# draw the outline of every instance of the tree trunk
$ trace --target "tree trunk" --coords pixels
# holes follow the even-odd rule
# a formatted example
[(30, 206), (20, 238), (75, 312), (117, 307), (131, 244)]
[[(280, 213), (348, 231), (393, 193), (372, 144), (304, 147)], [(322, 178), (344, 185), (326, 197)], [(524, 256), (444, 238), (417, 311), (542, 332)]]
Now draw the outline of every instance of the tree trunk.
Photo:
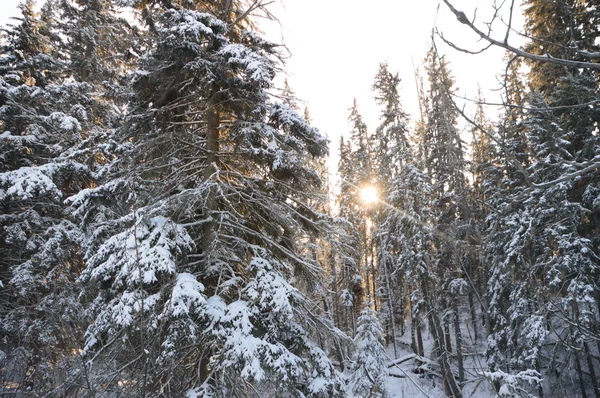
[[(539, 398), (544, 398), (544, 392), (542, 382), (538, 383), (538, 389), (537, 387)], [(541, 369), (539, 356), (538, 359), (536, 361), (536, 371), (541, 374)]]
[(586, 387), (581, 365), (579, 357), (577, 351), (572, 351), (574, 356), (576, 369), (579, 379), (580, 387), (582, 395), (582, 398), (587, 398)]
[(448, 356), (448, 351), (445, 346), (444, 332), (438, 314), (434, 312), (434, 307), (430, 306), (429, 310), (432, 333), (438, 352), (438, 360), (444, 381), (445, 392), (448, 397), (455, 398), (462, 398), (462, 394), (452, 372)]
[(365, 251), (364, 266), (365, 273), (366, 279), (366, 286), (368, 301), (373, 300), (374, 302), (374, 298), (371, 294), (371, 290), (370, 273), (368, 259)]
[(371, 236), (369, 247), (370, 255), (370, 267), (369, 271), (371, 272), (372, 278), (372, 285), (373, 295), (372, 299), (374, 304), (374, 309), (377, 313), (378, 309), (377, 294), (377, 274), (374, 262), (375, 254), (375, 247)]
[(445, 342), (444, 344), (446, 349), (448, 353), (452, 353), (452, 345), (450, 331), (450, 327), (447, 316), (445, 316), (443, 322), (443, 334)]
[(417, 318), (417, 324), (416, 328), (417, 334), (417, 340), (418, 354), (423, 357), (424, 357), (424, 348), (422, 334), (422, 324), (420, 318)]
[[(401, 279), (399, 284), (400, 294), (399, 292), (400, 300), (400, 310), (399, 312), (400, 320), (401, 336), (403, 336), (405, 332), (405, 285), (403, 279)], [(395, 318), (395, 313), (394, 316)]]
[(451, 369), (448, 357), (448, 351), (446, 348), (445, 343), (444, 330), (435, 306), (432, 299), (429, 295), (429, 281), (425, 280), (423, 284), (423, 289), (424, 299), (428, 306), (429, 321), (431, 326), (430, 328), (435, 345), (439, 364), (444, 382), (445, 391), (447, 396), (453, 398), (462, 398), (461, 390), (457, 384)]
[(477, 318), (475, 305), (473, 296), (473, 292), (470, 288), (468, 296), (470, 312), (473, 328), (473, 333), (474, 341), (477, 342), (478, 338), (478, 333)]
[(381, 268), (383, 269), (386, 286), (387, 292), (387, 297), (389, 314), (391, 327), (391, 333), (394, 351), (394, 359), (398, 359), (398, 353), (396, 337), (395, 316), (394, 306), (393, 305), (392, 294), (389, 275), (387, 264), (384, 263)]
[(464, 382), (464, 367), (462, 351), (462, 334), (460, 328), (460, 321), (457, 302), (458, 298), (459, 297), (455, 297), (453, 301), (454, 324), (455, 334), (456, 348), (458, 367), (458, 377), (461, 384)]
[(330, 248), (329, 255), (329, 262), (331, 265), (332, 275), (333, 281), (332, 285), (333, 297), (333, 302), (334, 320), (336, 327), (342, 328), (341, 327), (339, 299), (338, 284), (338, 280), (336, 262), (332, 251)]
[(594, 390), (595, 398), (600, 398), (600, 387), (599, 389), (597, 374), (594, 367), (593, 360), (589, 346), (590, 345), (586, 342), (583, 343), (585, 354), (586, 352), (586, 358), (588, 367), (591, 377)]
[(410, 306), (411, 314), (411, 348), (413, 352), (413, 353), (418, 354), (416, 336), (416, 321), (412, 307), (412, 303)]
[[(217, 170), (216, 165), (218, 161), (219, 141), (219, 135), (220, 119), (219, 114), (215, 106), (211, 106), (207, 113), (207, 136), (206, 140), (207, 160), (207, 165), (204, 174), (204, 181), (207, 182)], [(202, 245), (201, 247), (207, 266), (210, 262), (210, 248), (214, 239), (214, 229), (215, 223), (212, 219), (213, 212), (217, 209), (216, 197), (216, 192), (212, 188), (208, 190), (208, 197), (206, 201), (207, 205), (205, 210), (206, 212), (205, 218), (211, 220), (203, 224)]]

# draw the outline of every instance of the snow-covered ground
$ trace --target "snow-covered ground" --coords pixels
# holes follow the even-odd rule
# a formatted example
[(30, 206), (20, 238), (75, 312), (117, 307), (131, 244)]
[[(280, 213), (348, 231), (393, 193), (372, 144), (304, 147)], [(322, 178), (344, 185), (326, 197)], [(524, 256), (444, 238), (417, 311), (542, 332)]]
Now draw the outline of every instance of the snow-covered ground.
[[(446, 397), (441, 377), (434, 376), (430, 373), (436, 373), (437, 362), (425, 359), (420, 361), (433, 372), (428, 373), (418, 373), (419, 361), (410, 348), (410, 323), (404, 335), (398, 337), (398, 359), (394, 361), (394, 350), (391, 344), (387, 347), (387, 353), (390, 358), (388, 365), (390, 375), (387, 380), (386, 387), (392, 398), (424, 397), (436, 398)], [(494, 397), (495, 393), (490, 383), (479, 373), (486, 368), (485, 357), (485, 345), (483, 339), (479, 339), (476, 344), (471, 337), (471, 331), (467, 324), (463, 322), (462, 330), (464, 338), (463, 354), (465, 358), (465, 383), (463, 387), (463, 396), (475, 398)], [(429, 356), (432, 350), (433, 342), (429, 333), (423, 333), (425, 355)]]
[[(447, 397), (439, 370), (439, 366), (432, 353), (433, 349), (433, 341), (426, 324), (422, 326), (423, 345), (425, 357), (420, 357), (414, 354), (411, 345), (411, 326), (409, 321), (405, 327), (404, 335), (397, 329), (397, 354), (394, 353), (394, 348), (391, 343), (386, 346), (388, 375), (385, 385), (390, 398), (426, 397), (435, 398)], [(475, 340), (473, 324), (465, 302), (459, 308), (461, 323), (461, 332), (463, 341), (462, 348), (465, 375), (462, 387), (463, 397), (476, 398), (497, 397), (496, 393), (489, 379), (484, 378), (483, 372), (488, 370), (486, 360), (486, 340), (482, 333), (485, 328), (479, 319), (477, 327), (480, 335)], [(454, 333), (451, 333), (453, 350), (450, 356), (453, 371), (457, 374)], [(352, 394), (348, 395), (353, 398)]]

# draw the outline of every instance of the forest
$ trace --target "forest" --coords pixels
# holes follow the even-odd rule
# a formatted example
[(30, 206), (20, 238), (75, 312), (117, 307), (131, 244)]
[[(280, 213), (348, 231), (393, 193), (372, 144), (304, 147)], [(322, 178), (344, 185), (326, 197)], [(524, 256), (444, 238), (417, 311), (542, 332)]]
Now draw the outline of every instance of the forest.
[[(503, 39), (489, 29), (489, 20), (466, 15), (447, 0), (439, 4), (456, 16), (456, 25), (479, 36), (481, 49), (468, 49), (437, 31), (414, 76), (399, 76), (383, 59), (372, 81), (373, 100), (380, 109), (378, 126), (367, 126), (356, 99), (348, 114), (348, 131), (335, 143), (311, 123), (310, 111), (280, 77), (285, 72), (286, 48), (265, 38), (260, 21), (275, 19), (265, 0), (22, 0), (19, 17), (1, 28), (0, 61), (0, 397), (175, 397), (198, 398), (340, 397), (373, 398), (416, 397), (600, 397), (600, 0), (523, 0), (525, 46), (510, 44), (511, 19)], [(475, 113), (460, 105), (450, 63), (437, 49), (441, 42), (473, 57), (490, 46), (506, 51), (499, 115), (490, 115), (483, 92), (473, 101)], [(420, 113), (409, 117), (400, 92), (400, 80), (417, 81)], [(340, 155), (335, 179), (326, 161), (333, 152)], [(495, 8), (513, 11), (517, 3), (488, 1)]]

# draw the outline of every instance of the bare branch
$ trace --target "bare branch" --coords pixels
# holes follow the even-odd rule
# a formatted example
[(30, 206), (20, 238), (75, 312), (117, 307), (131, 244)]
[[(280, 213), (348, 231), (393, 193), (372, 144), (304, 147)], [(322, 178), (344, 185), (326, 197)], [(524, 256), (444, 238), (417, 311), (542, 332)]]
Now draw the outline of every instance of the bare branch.
[(549, 106), (544, 108), (527, 106), (510, 104), (511, 103), (497, 103), (477, 100), (456, 94), (452, 93), (451, 95), (462, 100), (467, 101), (473, 103), (477, 105), (481, 105), (501, 107), (505, 107), (513, 109), (520, 109), (528, 111), (549, 111), (562, 110), (583, 108), (600, 103), (600, 99), (590, 101), (585, 103), (573, 105), (555, 106)]
[(437, 28), (435, 29), (435, 33), (439, 38), (440, 36), (441, 40), (449, 46), (453, 48), (458, 51), (474, 55), (480, 54), (482, 53), (491, 47), (492, 47), (492, 44), (489, 44), (485, 47), (479, 50), (474, 51), (472, 50), (465, 49), (457, 46), (456, 44), (451, 41), (447, 40), (443, 35), (443, 33), (439, 32)]
[[(529, 174), (502, 141), (496, 138), (494, 134), (465, 114), (464, 109), (461, 109), (453, 98), (458, 96), (452, 94), (448, 88), (447, 83), (443, 77), (443, 84), (444, 88), (450, 97), (452, 104), (459, 114), (469, 123), (487, 136), (501, 148), (510, 164), (518, 170), (523, 176), (527, 185), (526, 189), (520, 193), (519, 197), (530, 192), (534, 189), (545, 189), (560, 183), (568, 181), (594, 171), (600, 171), (600, 159), (597, 157), (588, 162), (579, 165), (581, 169), (568, 174), (564, 175), (557, 179), (540, 183), (534, 183), (531, 179)], [(434, 48), (439, 59), (441, 59), (434, 42)], [(589, 106), (590, 104), (600, 102), (599, 99), (583, 106)], [(514, 201), (520, 201), (516, 197)], [(534, 110), (538, 108), (530, 108)]]
[(514, 0), (512, 0), (511, 3), (509, 16), (509, 20), (505, 36), (504, 41), (504, 43), (508, 43), (508, 40), (512, 25), (513, 12), (514, 8)]
[[(467, 116), (463, 109), (460, 108), (454, 99), (448, 87), (449, 86), (444, 75), (442, 79), (443, 86), (447, 93), (453, 106), (462, 117), (470, 124), (478, 129), (487, 136), (501, 148), (510, 164), (518, 170), (523, 176), (528, 186), (532, 188), (533, 184), (528, 173), (514, 156), (514, 155), (505, 145), (502, 141), (495, 137), (495, 135), (486, 128), (482, 126), (471, 118)], [(434, 47), (437, 57), (441, 60), (437, 47), (434, 41)]]
[(502, 42), (492, 38), (476, 27), (472, 22), (468, 20), (463, 12), (458, 10), (451, 4), (449, 0), (443, 0), (448, 7), (456, 16), (459, 22), (466, 25), (483, 39), (493, 45), (507, 50), (519, 56), (532, 60), (540, 62), (545, 62), (568, 67), (583, 68), (596, 70), (600, 70), (600, 63), (596, 63), (590, 62), (569, 60), (561, 58), (555, 58), (548, 54), (539, 55), (524, 51), (505, 42)]

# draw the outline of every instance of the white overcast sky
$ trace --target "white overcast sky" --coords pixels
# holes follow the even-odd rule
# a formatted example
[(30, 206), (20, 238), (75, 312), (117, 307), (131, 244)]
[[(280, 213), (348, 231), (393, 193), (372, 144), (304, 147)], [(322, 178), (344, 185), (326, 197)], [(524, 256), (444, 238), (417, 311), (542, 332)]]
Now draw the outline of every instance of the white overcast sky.
[[(413, 62), (418, 69), (430, 45), (432, 28), (436, 26), (448, 38), (469, 49), (478, 49), (482, 45), (468, 28), (460, 24), (440, 0), (372, 0), (368, 1), (346, 0), (279, 0), (272, 9), (281, 25), (266, 27), (266, 33), (271, 40), (285, 43), (292, 54), (286, 65), (287, 79), (299, 98), (308, 106), (314, 125), (329, 136), (331, 143), (332, 167), (337, 163), (337, 148), (340, 135), (347, 134), (349, 127), (347, 122), (348, 110), (356, 96), (361, 111), (370, 129), (375, 130), (378, 114), (370, 88), (380, 62), (387, 61), (391, 70), (399, 72), (401, 79), (401, 93), (405, 109), (416, 119), (418, 111), (417, 93), (413, 73)], [(497, 75), (504, 70), (503, 51), (496, 49), (476, 56), (460, 53), (446, 46), (438, 39), (438, 48), (450, 62), (450, 67), (456, 80), (459, 94), (474, 98), (479, 84), (487, 99), (495, 102), (499, 99)], [(453, 4), (471, 19), (477, 9), (476, 20), (481, 27), (490, 20), (492, 0), (454, 0)], [(0, 0), (0, 24), (4, 25), (17, 11), (18, 0)], [(495, 26), (495, 37), (503, 37), (505, 31), (500, 21)], [(522, 23), (522, 15), (517, 11), (515, 27)], [(497, 110), (490, 109), (490, 116), (494, 116)], [(513, 43), (520, 43), (513, 33)]]

